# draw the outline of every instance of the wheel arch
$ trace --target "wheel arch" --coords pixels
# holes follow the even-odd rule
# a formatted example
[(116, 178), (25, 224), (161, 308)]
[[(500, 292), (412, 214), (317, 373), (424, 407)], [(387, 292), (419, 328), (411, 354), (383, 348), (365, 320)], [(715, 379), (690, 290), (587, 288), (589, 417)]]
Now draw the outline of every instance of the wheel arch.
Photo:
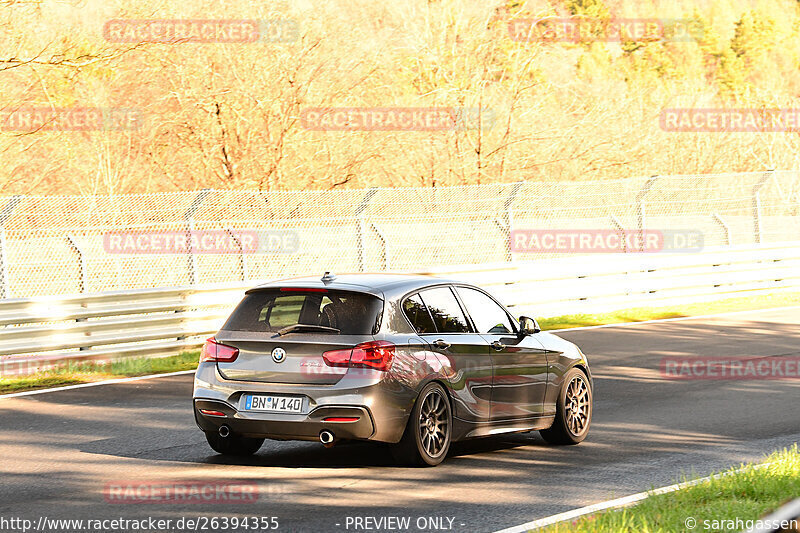
[(433, 382), (441, 386), (444, 390), (449, 403), (451, 411), (451, 416), (454, 411), (454, 403), (449, 384), (446, 378), (436, 375), (438, 376), (432, 376), (425, 380), (420, 382), (417, 393), (411, 406), (413, 408), (409, 410), (409, 417), (420, 396), (423, 389)]
[(437, 377), (429, 381), (429, 383), (438, 383), (443, 389), (450, 405), (451, 415), (453, 417), (454, 409), (454, 402), (450, 388), (448, 383), (440, 377)]
[(593, 389), (593, 379), (590, 371), (588, 366), (585, 361), (579, 361), (574, 364), (570, 366), (567, 370), (568, 371), (574, 368), (581, 370), (586, 376), (589, 382), (589, 384)]

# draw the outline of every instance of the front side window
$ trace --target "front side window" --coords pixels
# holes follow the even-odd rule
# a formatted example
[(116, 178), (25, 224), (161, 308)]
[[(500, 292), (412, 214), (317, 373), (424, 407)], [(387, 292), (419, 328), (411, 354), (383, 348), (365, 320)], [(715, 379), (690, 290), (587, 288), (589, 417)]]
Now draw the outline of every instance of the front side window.
[(465, 316), (459, 304), (450, 288), (445, 287), (423, 290), (420, 294), (421, 299), (427, 307), (433, 319), (437, 332), (442, 333), (465, 333), (471, 331)]
[(484, 293), (475, 289), (464, 287), (458, 287), (457, 291), (476, 327), (479, 333), (492, 334), (505, 334), (514, 333), (514, 328), (508, 315), (501, 306)]

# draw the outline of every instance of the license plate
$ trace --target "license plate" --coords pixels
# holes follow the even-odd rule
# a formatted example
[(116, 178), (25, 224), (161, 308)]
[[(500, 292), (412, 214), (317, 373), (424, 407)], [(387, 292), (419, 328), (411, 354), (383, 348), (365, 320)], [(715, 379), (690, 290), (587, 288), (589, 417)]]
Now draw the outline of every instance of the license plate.
[(245, 401), (245, 410), (252, 411), (270, 411), (275, 412), (298, 413), (302, 412), (302, 397), (275, 396), (263, 395), (247, 395)]

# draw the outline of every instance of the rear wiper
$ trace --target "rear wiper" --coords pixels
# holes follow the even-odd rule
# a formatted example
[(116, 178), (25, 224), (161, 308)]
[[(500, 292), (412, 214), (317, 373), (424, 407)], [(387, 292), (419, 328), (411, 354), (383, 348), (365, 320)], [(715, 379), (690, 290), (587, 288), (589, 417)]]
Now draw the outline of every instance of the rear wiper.
[(312, 331), (332, 333), (339, 334), (340, 330), (336, 328), (328, 327), (319, 325), (307, 324), (297, 324), (285, 327), (277, 331), (277, 334), (280, 336), (290, 333), (294, 332), (307, 331)]

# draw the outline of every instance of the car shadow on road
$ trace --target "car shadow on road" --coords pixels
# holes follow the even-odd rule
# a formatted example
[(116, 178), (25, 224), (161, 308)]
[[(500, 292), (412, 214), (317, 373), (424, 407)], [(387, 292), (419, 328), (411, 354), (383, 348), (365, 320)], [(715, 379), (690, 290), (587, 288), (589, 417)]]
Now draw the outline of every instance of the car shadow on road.
[[(208, 446), (201, 432), (194, 430), (182, 430), (173, 434), (169, 446), (161, 440), (161, 432), (152, 428), (139, 428), (135, 446), (128, 437), (92, 440), (81, 444), (78, 450), (84, 453), (142, 460), (184, 463), (292, 468), (339, 468), (398, 467), (392, 455), (390, 445), (385, 443), (354, 441), (341, 441), (331, 448), (324, 448), (319, 442), (266, 440), (256, 455), (245, 457), (235, 457), (216, 454)], [(478, 438), (452, 443), (446, 462), (468, 457), (489, 460), (495, 452), (530, 449), (545, 450), (549, 447), (536, 431)]]
[[(406, 466), (397, 463), (393, 457), (388, 444), (364, 442), (342, 442), (332, 448), (326, 449), (319, 444), (308, 442), (285, 442), (267, 441), (256, 455), (249, 457), (234, 457), (218, 455), (211, 455), (204, 457), (195, 457), (194, 461), (200, 463), (245, 466), (256, 466), (290, 468), (335, 468), (388, 467)], [(488, 437), (453, 443), (445, 461), (451, 461), (455, 458), (532, 446), (539, 447), (546, 447), (545, 442), (533, 434), (521, 434), (512, 436), (496, 437)], [(147, 459), (166, 460), (188, 460), (188, 456), (181, 459), (167, 457), (168, 449), (166, 454), (149, 453)], [(158, 458), (153, 455), (163, 455)]]

